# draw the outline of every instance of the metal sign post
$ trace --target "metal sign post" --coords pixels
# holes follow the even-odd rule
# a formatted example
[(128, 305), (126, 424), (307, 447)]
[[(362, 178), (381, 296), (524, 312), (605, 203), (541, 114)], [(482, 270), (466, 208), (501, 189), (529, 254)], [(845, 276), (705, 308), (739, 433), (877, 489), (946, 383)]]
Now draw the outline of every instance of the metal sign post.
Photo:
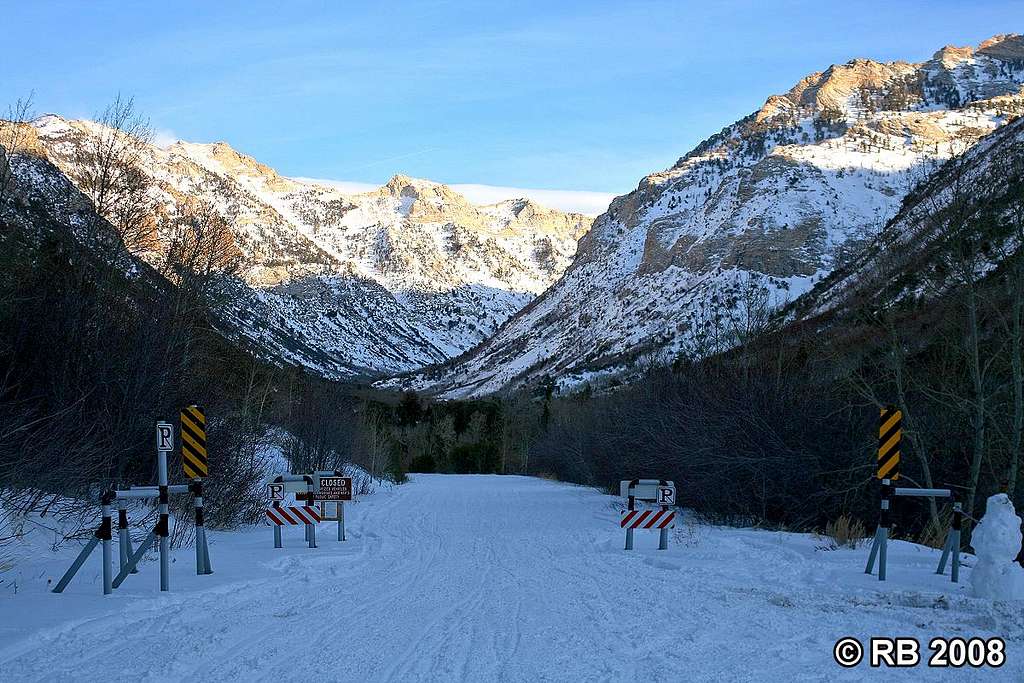
[(314, 474), (319, 483), (319, 491), (316, 495), (316, 499), (321, 502), (323, 512), (327, 512), (323, 502), (337, 502), (337, 541), (346, 541), (344, 502), (352, 500), (352, 478), (342, 476), (339, 471), (319, 471)]
[(158, 476), (159, 498), (159, 519), (156, 529), (156, 533), (159, 538), (160, 572), (160, 591), (169, 591), (169, 503), (167, 454), (174, 449), (173, 425), (165, 422), (157, 422), (157, 431)]

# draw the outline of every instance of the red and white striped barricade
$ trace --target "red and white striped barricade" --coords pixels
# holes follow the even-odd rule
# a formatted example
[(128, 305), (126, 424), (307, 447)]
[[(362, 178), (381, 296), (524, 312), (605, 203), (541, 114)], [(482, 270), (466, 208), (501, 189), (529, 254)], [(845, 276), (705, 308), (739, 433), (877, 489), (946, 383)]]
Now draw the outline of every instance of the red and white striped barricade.
[[(659, 550), (668, 550), (668, 529), (674, 528), (675, 512), (672, 508), (676, 501), (674, 482), (666, 480), (644, 479), (633, 479), (620, 482), (620, 492), (628, 501), (627, 509), (622, 514), (619, 527), (626, 530), (625, 550), (633, 550), (633, 533), (635, 529), (659, 529)], [(635, 504), (636, 500), (652, 502), (660, 506), (660, 509), (637, 510)]]
[(319, 512), (314, 507), (308, 506), (291, 506), (289, 507), (272, 507), (267, 509), (266, 513), (271, 522), (279, 526), (288, 525), (311, 524), (319, 523), (321, 519)]
[(667, 529), (674, 528), (675, 511), (661, 509), (663, 510), (631, 510), (623, 511), (620, 523), (620, 527), (624, 529)]

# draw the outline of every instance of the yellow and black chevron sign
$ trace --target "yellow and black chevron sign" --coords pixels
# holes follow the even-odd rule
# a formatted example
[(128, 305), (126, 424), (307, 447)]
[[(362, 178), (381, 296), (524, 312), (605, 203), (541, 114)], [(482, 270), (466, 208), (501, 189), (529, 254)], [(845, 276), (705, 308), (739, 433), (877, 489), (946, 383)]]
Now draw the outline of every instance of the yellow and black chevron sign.
[(189, 478), (199, 478), (208, 476), (208, 463), (205, 414), (202, 408), (194, 405), (183, 408), (180, 415), (182, 464), (185, 475)]
[(879, 427), (879, 443), (877, 461), (877, 478), (895, 480), (899, 478), (899, 469), (902, 427), (902, 412), (894, 407), (888, 406), (881, 409)]

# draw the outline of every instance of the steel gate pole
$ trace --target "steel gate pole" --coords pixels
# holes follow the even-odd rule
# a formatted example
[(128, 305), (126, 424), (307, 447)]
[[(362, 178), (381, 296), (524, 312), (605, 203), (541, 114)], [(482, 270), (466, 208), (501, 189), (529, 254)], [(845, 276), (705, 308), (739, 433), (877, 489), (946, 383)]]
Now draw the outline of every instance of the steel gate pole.
[[(627, 489), (628, 499), (628, 510), (631, 511), (635, 509), (635, 504), (634, 487), (639, 483), (639, 479), (633, 479), (630, 483)], [(634, 549), (634, 537), (633, 528), (629, 527), (626, 531), (625, 550), (630, 550)]]
[[(660, 529), (659, 540), (659, 550), (668, 550), (668, 529), (664, 527)], [(662, 511), (667, 511), (669, 508), (665, 505), (661, 506)]]
[[(668, 528), (661, 528), (659, 535), (659, 550), (668, 550)], [(666, 480), (660, 480), (659, 485), (663, 487), (668, 485)], [(661, 505), (661, 511), (668, 511), (669, 507), (666, 505)]]
[[(167, 452), (158, 448), (158, 478), (159, 500), (159, 520), (155, 531), (159, 537), (160, 575), (160, 591), (169, 591), (169, 502), (167, 456)], [(166, 423), (160, 423), (165, 424), (173, 430), (173, 427)]]
[(198, 575), (207, 575), (213, 573), (210, 565), (204, 520), (204, 509), (202, 485), (201, 479), (196, 478), (190, 488), (194, 494), (195, 522), (195, 530), (196, 570)]
[[(307, 535), (309, 543), (308, 548), (316, 548), (316, 539), (315, 535), (316, 527), (315, 523), (307, 523)], [(314, 485), (311, 476), (307, 485), (307, 497), (306, 504), (313, 508), (314, 502)]]
[(108, 595), (112, 593), (112, 583), (111, 566), (112, 554), (111, 550), (112, 528), (111, 507), (105, 494), (102, 512), (103, 519), (101, 527), (103, 534), (101, 537), (102, 549), (102, 566), (103, 594)]
[[(275, 522), (273, 525), (274, 548), (283, 548), (282, 537), (281, 526)], [(272, 508), (280, 508), (279, 502), (275, 501), (272, 504)]]

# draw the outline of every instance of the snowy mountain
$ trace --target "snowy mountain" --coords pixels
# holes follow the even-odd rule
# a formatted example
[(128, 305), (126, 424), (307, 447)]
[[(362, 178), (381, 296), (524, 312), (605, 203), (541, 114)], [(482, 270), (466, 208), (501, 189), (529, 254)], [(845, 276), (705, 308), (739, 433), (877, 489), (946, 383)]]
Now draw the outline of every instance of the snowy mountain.
[(906, 194), (945, 161), (1024, 111), (1024, 36), (1001, 34), (974, 48), (944, 47), (925, 63), (879, 62), (857, 59), (805, 77), (787, 93), (770, 97), (762, 108), (701, 143), (667, 170), (644, 177), (636, 190), (615, 200), (580, 243), (579, 251), (564, 277), (510, 320), (492, 337), (456, 361), (403, 379), (403, 385), (449, 396), (480, 395), (553, 377), (562, 386), (627, 377), (640, 365), (713, 352), (740, 342), (773, 310), (799, 297), (853, 256), (897, 213)]
[[(816, 335), (827, 326), (834, 329), (844, 324), (854, 327), (863, 322), (866, 312), (897, 306), (918, 316), (947, 296), (960, 294), (970, 280), (981, 282), (1004, 266), (1020, 248), (1019, 191), (1024, 178), (1024, 118), (1017, 118), (947, 164), (909, 195), (898, 213), (866, 248), (781, 312), (786, 322), (810, 322)], [(1005, 284), (994, 289), (1013, 293)]]
[[(232, 332), (267, 357), (301, 365), (332, 378), (396, 373), (445, 360), (477, 344), (559, 277), (575, 252), (577, 239), (589, 229), (590, 218), (543, 208), (524, 198), (478, 207), (444, 185), (398, 175), (378, 190), (349, 195), (332, 186), (290, 179), (223, 143), (201, 144), (178, 142), (165, 148), (145, 144), (136, 164), (150, 182), (147, 195), (153, 220), (153, 252), (160, 252), (168, 243), (167, 225), (186, 203), (209, 205), (229, 222), (234, 244), (243, 262), (241, 281), (233, 283), (231, 299), (220, 315)], [(84, 176), (83, 153), (106, 133), (99, 124), (47, 115), (34, 122), (36, 148), (80, 187)]]

